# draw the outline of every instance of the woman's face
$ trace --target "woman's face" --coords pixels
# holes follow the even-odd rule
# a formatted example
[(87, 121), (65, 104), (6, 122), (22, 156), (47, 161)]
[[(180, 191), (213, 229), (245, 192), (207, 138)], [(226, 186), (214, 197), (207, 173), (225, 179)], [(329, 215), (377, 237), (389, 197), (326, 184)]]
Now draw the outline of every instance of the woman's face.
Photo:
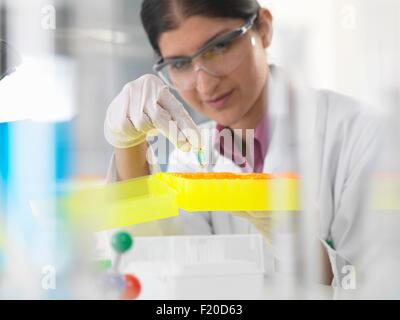
[[(254, 128), (257, 123), (265, 105), (265, 91), (268, 74), (268, 65), (265, 50), (269, 45), (271, 34), (271, 17), (268, 11), (263, 9), (260, 15), (260, 28), (252, 28), (245, 36), (254, 38), (252, 45), (250, 40), (246, 42), (250, 49), (238, 67), (231, 73), (225, 76), (214, 76), (202, 70), (197, 72), (197, 81), (194, 89), (187, 91), (177, 88), (179, 94), (192, 108), (220, 124), (234, 128)], [(161, 35), (159, 44), (163, 58), (178, 56), (190, 56), (216, 35), (226, 33), (244, 25), (243, 19), (211, 18), (200, 16), (194, 16), (184, 20), (178, 28)]]

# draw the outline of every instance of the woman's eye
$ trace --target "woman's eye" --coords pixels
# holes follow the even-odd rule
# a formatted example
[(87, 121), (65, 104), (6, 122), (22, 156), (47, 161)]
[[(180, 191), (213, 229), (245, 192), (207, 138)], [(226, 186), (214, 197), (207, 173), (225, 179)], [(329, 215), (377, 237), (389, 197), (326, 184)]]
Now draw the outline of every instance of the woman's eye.
[(225, 42), (222, 42), (218, 43), (205, 52), (202, 55), (204, 59), (209, 60), (213, 59), (213, 58), (226, 52), (229, 48), (229, 43)]
[(191, 64), (187, 61), (179, 61), (175, 62), (171, 65), (174, 70), (183, 70), (189, 66)]
[(215, 57), (225, 53), (229, 48), (229, 43), (225, 42), (222, 42), (218, 43), (205, 52), (202, 55), (204, 59), (209, 60), (214, 59)]
[(219, 43), (218, 43), (211, 49), (215, 52), (222, 52), (228, 48), (229, 44), (230, 43), (225, 42), (221, 42)]

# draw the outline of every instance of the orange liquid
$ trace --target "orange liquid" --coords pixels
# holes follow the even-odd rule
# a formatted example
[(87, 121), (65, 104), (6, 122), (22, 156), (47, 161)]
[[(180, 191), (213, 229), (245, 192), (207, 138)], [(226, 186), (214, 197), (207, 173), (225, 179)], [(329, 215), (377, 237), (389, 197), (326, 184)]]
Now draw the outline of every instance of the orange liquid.
[(220, 173), (173, 173), (173, 175), (179, 177), (187, 179), (207, 179), (209, 180), (214, 179), (218, 180), (235, 179), (246, 179), (257, 180), (278, 179), (297, 179), (300, 177), (294, 173), (285, 173), (273, 174), (261, 173), (243, 174), (239, 174), (224, 172)]

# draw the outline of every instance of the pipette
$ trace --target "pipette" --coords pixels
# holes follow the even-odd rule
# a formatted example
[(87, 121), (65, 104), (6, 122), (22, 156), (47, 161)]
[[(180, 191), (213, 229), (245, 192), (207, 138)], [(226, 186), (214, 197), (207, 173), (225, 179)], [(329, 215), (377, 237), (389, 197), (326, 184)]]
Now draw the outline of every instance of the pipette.
[(202, 148), (201, 148), (197, 150), (195, 150), (196, 157), (199, 164), (201, 168), (205, 168), (207, 166), (204, 152)]

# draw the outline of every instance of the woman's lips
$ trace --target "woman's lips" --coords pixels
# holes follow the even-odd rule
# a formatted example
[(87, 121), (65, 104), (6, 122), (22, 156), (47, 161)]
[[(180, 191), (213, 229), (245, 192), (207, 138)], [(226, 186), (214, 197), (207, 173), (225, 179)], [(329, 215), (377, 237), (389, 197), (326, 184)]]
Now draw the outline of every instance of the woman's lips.
[(231, 90), (231, 91), (213, 100), (209, 100), (205, 102), (210, 106), (215, 109), (220, 109), (224, 108), (228, 100), (231, 96), (234, 90)]

